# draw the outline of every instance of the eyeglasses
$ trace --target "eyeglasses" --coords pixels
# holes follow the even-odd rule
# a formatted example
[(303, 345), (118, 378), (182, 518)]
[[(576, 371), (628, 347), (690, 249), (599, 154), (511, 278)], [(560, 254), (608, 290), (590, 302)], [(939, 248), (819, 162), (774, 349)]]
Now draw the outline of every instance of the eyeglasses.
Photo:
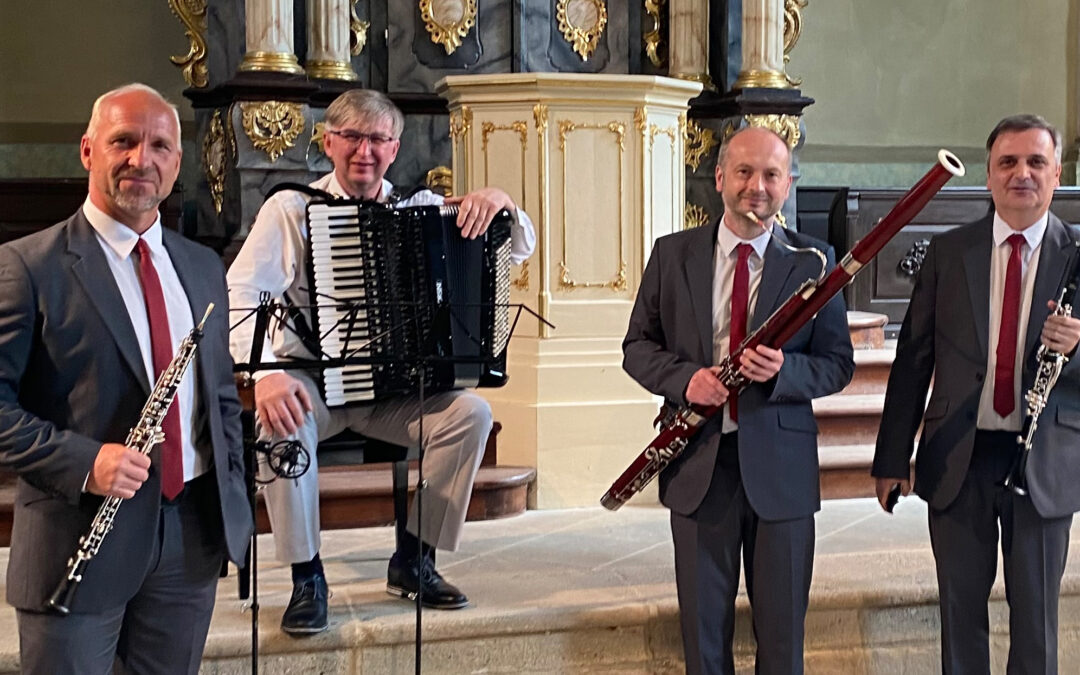
[(367, 140), (372, 149), (383, 149), (396, 139), (387, 135), (375, 133), (365, 133), (352, 130), (327, 130), (326, 133), (337, 136), (347, 143), (351, 147), (358, 147), (362, 141)]

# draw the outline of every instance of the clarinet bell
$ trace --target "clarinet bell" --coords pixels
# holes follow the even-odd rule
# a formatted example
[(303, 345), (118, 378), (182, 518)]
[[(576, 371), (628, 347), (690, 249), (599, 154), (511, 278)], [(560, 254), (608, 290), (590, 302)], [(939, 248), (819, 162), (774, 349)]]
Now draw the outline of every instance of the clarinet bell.
[(1027, 452), (1021, 450), (1009, 473), (1001, 483), (1002, 487), (1016, 495), (1021, 497), (1029, 495), (1026, 482), (1026, 468)]

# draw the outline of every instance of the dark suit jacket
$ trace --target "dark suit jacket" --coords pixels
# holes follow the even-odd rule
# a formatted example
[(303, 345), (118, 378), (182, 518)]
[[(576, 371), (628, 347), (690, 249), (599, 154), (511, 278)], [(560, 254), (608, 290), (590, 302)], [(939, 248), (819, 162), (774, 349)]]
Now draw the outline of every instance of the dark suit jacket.
[[(65, 572), (67, 562), (103, 500), (81, 490), (102, 442), (124, 442), (151, 392), (136, 337), (120, 293), (93, 230), (81, 211), (65, 222), (0, 247), (0, 463), (18, 473), (6, 600), (18, 609), (39, 609)], [(196, 324), (210, 301), (215, 305), (193, 363), (185, 377), (197, 376), (195, 447), (212, 454), (219, 498), (217, 530), (205, 534), (225, 543), (231, 560), (242, 560), (252, 528), (243, 471), (240, 411), (228, 347), (228, 302), (222, 264), (214, 252), (166, 229), (163, 240), (188, 297)], [(89, 565), (71, 611), (96, 611), (123, 603), (135, 592), (148, 565), (159, 513), (160, 483), (155, 449), (150, 477), (132, 498), (119, 505), (114, 527)]]
[[(900, 333), (896, 357), (890, 375), (872, 472), (876, 477), (906, 477), (919, 424), (924, 425), (916, 460), (915, 491), (936, 509), (945, 509), (957, 496), (969, 466), (973, 448), (978, 406), (987, 368), (993, 216), (933, 237), (920, 271)], [(1066, 365), (1040, 417), (1026, 474), (1033, 504), (1043, 517), (1062, 516), (1080, 510), (1080, 370), (1075, 358)], [(1034, 382), (1041, 329), (1049, 312), (1045, 302), (1056, 297), (1079, 235), (1051, 213), (1039, 258), (1024, 344), (1021, 392), (1027, 392)], [(932, 377), (935, 384), (928, 403), (923, 406)]]
[[(749, 385), (739, 396), (739, 455), (741, 476), (749, 502), (759, 516), (767, 520), (782, 520), (811, 515), (820, 508), (816, 424), (810, 400), (842, 390), (854, 373), (853, 353), (842, 296), (837, 295), (783, 347), (785, 361), (777, 377), (767, 383)], [(712, 308), (714, 253), (719, 220), (714, 224), (658, 238), (644, 273), (623, 346), (625, 370), (645, 388), (676, 405), (685, 405), (684, 393), (691, 376), (702, 367), (713, 365)], [(689, 516), (702, 503), (711, 482), (723, 420), (717, 414), (694, 438), (679, 459), (671, 463), (660, 475), (661, 502), (676, 512)], [(755, 307), (747, 329), (754, 331), (809, 278), (815, 278), (820, 267), (814, 256), (795, 254), (770, 239)], [(830, 268), (833, 261), (832, 249), (808, 236), (776, 228), (777, 235), (797, 247), (813, 246), (827, 252)]]

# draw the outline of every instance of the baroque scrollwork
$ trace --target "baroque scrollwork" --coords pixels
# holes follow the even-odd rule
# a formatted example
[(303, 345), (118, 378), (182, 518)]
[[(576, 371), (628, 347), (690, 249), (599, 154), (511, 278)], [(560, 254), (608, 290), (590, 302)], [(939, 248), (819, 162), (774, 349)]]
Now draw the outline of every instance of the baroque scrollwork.
[(801, 139), (801, 132), (799, 128), (799, 116), (784, 114), (757, 114), (753, 115), (745, 115), (744, 118), (749, 126), (767, 128), (778, 134), (788, 145), (792, 150), (796, 147)]
[(209, 128), (203, 140), (202, 147), (202, 162), (205, 175), (216, 213), (221, 214), (222, 208), (230, 146), (226, 134), (220, 109), (214, 111)]
[[(808, 0), (784, 0), (784, 45), (783, 49), (785, 66), (790, 60), (790, 53), (801, 36), (802, 28), (802, 18), (801, 11), (808, 5)], [(785, 73), (785, 77), (790, 84), (797, 87), (802, 84), (802, 78), (794, 78)]]
[(518, 276), (511, 281), (511, 287), (523, 291), (527, 291), (529, 288), (529, 260), (524, 260), (520, 266), (520, 270)]
[(709, 219), (709, 215), (703, 207), (687, 202), (684, 211), (684, 229), (690, 229), (707, 224)]
[(447, 55), (452, 54), (461, 44), (463, 39), (475, 24), (477, 13), (477, 0), (420, 0), (419, 5), (421, 17), (433, 43), (443, 46)]
[(313, 130), (309, 144), (309, 148), (313, 145), (317, 147), (320, 153), (325, 154), (325, 147), (324, 143), (325, 137), (325, 122), (319, 122), (314, 125)]
[(185, 35), (190, 42), (189, 51), (185, 56), (170, 56), (170, 61), (181, 69), (184, 80), (190, 86), (199, 88), (206, 87), (208, 83), (207, 52), (207, 44), (205, 40), (207, 0), (169, 0), (168, 4), (172, 12), (186, 26)]
[(276, 101), (241, 103), (242, 119), (242, 127), (255, 148), (265, 152), (273, 163), (289, 148), (294, 147), (296, 140), (303, 131), (305, 126), (301, 104)]
[(355, 4), (357, 0), (355, 0), (350, 6), (350, 53), (354, 56), (361, 54), (366, 45), (370, 26), (370, 22), (361, 20), (356, 12)]
[(666, 59), (664, 42), (661, 38), (661, 8), (666, 0), (644, 0), (644, 8), (646, 13), (653, 22), (652, 28), (643, 35), (646, 54), (652, 64), (657, 67), (661, 67)]
[(699, 125), (695, 120), (689, 120), (686, 125), (685, 163), (693, 171), (697, 171), (702, 161), (718, 144), (713, 130)]
[(473, 116), (472, 109), (463, 105), (460, 112), (452, 112), (450, 115), (450, 134), (452, 139), (456, 142), (466, 137), (471, 130), (472, 126)]
[(607, 24), (607, 12), (604, 0), (558, 0), (556, 7), (556, 16), (559, 28), (565, 39), (581, 57), (584, 62), (593, 54)]
[(426, 175), (424, 183), (431, 190), (446, 197), (451, 196), (453, 189), (453, 179), (452, 170), (448, 167), (443, 165), (439, 165), (428, 171)]

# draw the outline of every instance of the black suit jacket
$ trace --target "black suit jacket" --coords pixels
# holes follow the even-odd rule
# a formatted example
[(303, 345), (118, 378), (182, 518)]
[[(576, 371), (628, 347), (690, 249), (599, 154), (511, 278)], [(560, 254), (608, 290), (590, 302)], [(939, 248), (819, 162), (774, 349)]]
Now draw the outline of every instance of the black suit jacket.
[[(120, 293), (93, 230), (81, 211), (65, 222), (0, 247), (0, 463), (18, 473), (6, 600), (17, 608), (38, 610), (66, 571), (66, 564), (103, 500), (81, 490), (102, 442), (124, 442), (151, 391), (135, 334)], [(162, 239), (189, 299), (196, 324), (210, 302), (216, 304), (187, 377), (195, 375), (197, 415), (194, 443), (202, 451), (212, 454), (218, 487), (217, 528), (205, 535), (223, 542), (232, 561), (242, 560), (252, 528), (243, 472), (240, 410), (228, 347), (228, 303), (222, 263), (213, 251), (165, 229)], [(160, 482), (156, 448), (150, 477), (131, 499), (120, 504), (113, 528), (88, 566), (71, 611), (97, 611), (123, 603), (135, 592), (148, 565), (159, 514)]]
[[(924, 424), (916, 460), (915, 491), (936, 509), (945, 509), (957, 496), (969, 466), (973, 448), (979, 400), (987, 372), (993, 215), (933, 237), (921, 268), (900, 333), (896, 357), (890, 375), (872, 472), (877, 477), (907, 477), (918, 426)], [(1080, 509), (1080, 369), (1075, 357), (1065, 366), (1040, 418), (1026, 472), (1033, 504), (1043, 517), (1064, 516)], [(1021, 393), (1027, 393), (1034, 381), (1041, 330), (1049, 313), (1046, 302), (1056, 298), (1071, 255), (1075, 255), (1078, 233), (1050, 213), (1040, 253), (1024, 341)], [(923, 406), (932, 377), (934, 382), (930, 400)]]
[[(750, 385), (739, 394), (739, 455), (741, 476), (749, 502), (759, 516), (769, 521), (808, 516), (820, 508), (816, 424), (810, 400), (842, 390), (854, 373), (853, 353), (842, 296), (836, 296), (783, 346), (785, 362), (777, 376), (768, 383)], [(657, 239), (644, 273), (623, 345), (625, 370), (644, 387), (675, 405), (685, 405), (686, 386), (696, 370), (713, 364), (712, 311), (714, 253), (719, 222)], [(703, 500), (711, 483), (722, 423), (718, 414), (694, 437), (683, 454), (660, 474), (660, 498), (667, 507), (686, 516), (694, 512)], [(766, 252), (756, 305), (747, 329), (754, 331), (809, 278), (816, 278), (820, 266), (815, 256), (793, 253), (771, 239)], [(812, 246), (827, 252), (830, 268), (833, 262), (833, 251), (821, 241), (777, 227), (776, 234), (798, 248)]]

